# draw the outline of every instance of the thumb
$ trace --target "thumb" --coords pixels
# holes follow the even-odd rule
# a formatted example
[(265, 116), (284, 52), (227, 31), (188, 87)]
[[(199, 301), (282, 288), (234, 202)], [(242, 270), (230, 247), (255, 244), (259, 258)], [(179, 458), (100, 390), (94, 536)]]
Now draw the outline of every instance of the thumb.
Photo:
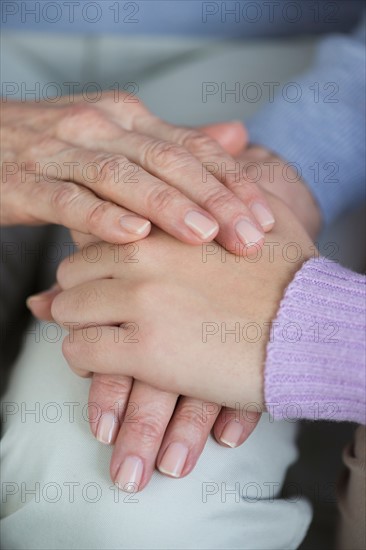
[(242, 149), (247, 147), (249, 139), (248, 138), (248, 133), (242, 122), (238, 121), (233, 121), (231, 122), (218, 123), (200, 127), (202, 132), (218, 142), (225, 151), (234, 156), (240, 153)]

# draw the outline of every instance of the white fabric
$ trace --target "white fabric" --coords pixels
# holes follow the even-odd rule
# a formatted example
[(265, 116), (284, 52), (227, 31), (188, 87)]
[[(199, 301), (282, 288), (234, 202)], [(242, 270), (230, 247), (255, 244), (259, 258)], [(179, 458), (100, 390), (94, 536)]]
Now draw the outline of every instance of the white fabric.
[(131, 496), (116, 491), (109, 477), (109, 462), (112, 449), (102, 445), (91, 436), (85, 408), (90, 380), (76, 378), (67, 366), (62, 356), (60, 342), (52, 343), (59, 335), (50, 324), (45, 329), (40, 328), (39, 334), (29, 333), (9, 391), (3, 401), (5, 432), (1, 445), (3, 518), (1, 524), (2, 549), (7, 550), (34, 549), (186, 549), (190, 548), (215, 549), (244, 548), (252, 550), (296, 548), (305, 534), (311, 515), (308, 504), (300, 499), (290, 503), (274, 497), (283, 481), (287, 467), (297, 457), (294, 442), (295, 426), (289, 422), (271, 423), (267, 414), (245, 445), (237, 449), (222, 448), (210, 439), (193, 473), (179, 481), (155, 473), (149, 486), (142, 492)]

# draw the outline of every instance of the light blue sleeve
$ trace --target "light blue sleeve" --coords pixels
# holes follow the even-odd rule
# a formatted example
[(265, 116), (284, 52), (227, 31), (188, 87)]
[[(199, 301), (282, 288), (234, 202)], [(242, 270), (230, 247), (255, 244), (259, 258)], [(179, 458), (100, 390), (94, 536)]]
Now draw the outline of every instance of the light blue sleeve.
[(348, 35), (334, 34), (321, 41), (314, 65), (310, 71), (295, 80), (293, 85), (287, 85), (275, 96), (274, 101), (247, 122), (251, 142), (262, 145), (271, 150), (288, 162), (296, 163), (296, 167), (313, 194), (321, 209), (324, 225), (328, 224), (338, 216), (365, 200), (365, 187), (366, 183), (365, 168), (365, 18), (353, 34)]

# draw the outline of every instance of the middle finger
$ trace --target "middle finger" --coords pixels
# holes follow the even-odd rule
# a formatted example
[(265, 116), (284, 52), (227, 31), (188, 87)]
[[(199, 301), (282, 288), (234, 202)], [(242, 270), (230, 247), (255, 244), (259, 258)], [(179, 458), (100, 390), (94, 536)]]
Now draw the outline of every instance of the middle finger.
[(118, 434), (115, 444), (110, 467), (111, 478), (121, 490), (128, 492), (136, 492), (142, 490), (150, 479), (155, 468), (156, 458), (167, 426), (173, 413), (178, 395), (158, 390), (139, 381), (135, 381), (130, 395), (129, 404), (133, 412), (130, 417), (124, 420)]

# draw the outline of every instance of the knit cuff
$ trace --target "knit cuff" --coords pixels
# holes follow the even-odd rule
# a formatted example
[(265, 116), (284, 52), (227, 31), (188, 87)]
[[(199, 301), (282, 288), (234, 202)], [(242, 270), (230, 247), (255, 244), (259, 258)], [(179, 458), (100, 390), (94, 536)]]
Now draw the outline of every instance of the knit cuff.
[(366, 424), (366, 373), (365, 360), (366, 308), (365, 277), (323, 258), (309, 260), (305, 263), (287, 289), (272, 327), (271, 336), (267, 348), (267, 356), (265, 370), (265, 398), (267, 409), (274, 418), (292, 420), (303, 418), (315, 420), (346, 420)]

